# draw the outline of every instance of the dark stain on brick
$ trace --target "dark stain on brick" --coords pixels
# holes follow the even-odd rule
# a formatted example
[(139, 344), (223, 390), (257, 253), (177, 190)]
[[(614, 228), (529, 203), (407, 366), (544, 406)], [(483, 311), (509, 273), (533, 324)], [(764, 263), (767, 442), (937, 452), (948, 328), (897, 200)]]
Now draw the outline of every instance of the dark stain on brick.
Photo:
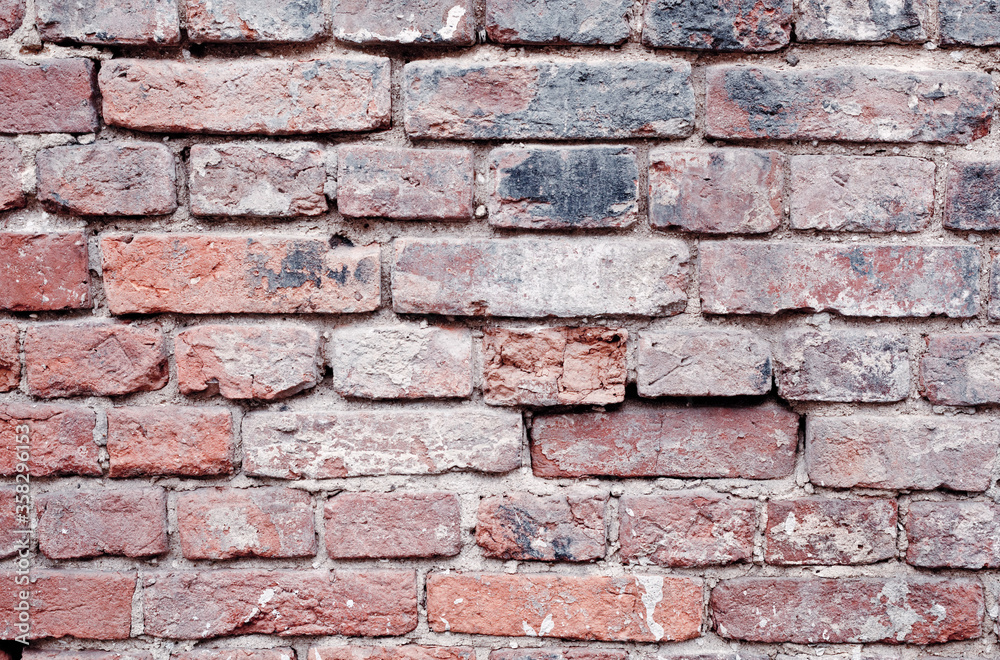
[(1000, 161), (995, 162), (963, 163), (952, 163), (948, 178), (946, 207), (944, 225), (949, 228), (967, 230), (991, 230), (1000, 229)]
[(673, 47), (703, 50), (755, 52), (776, 50), (788, 44), (791, 30), (792, 1), (786, 0), (653, 0), (646, 7), (643, 40), (647, 45), (658, 47)]

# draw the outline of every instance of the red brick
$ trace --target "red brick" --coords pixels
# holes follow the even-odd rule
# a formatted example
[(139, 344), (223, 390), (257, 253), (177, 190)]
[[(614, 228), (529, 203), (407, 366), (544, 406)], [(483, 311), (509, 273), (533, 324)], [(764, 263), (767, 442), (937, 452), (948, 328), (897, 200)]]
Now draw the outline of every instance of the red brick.
[(472, 0), (422, 0), (418, 3), (407, 0), (342, 0), (334, 5), (333, 24), (333, 35), (340, 41), (358, 44), (401, 44), (470, 45), (474, 42), (476, 22)]
[(540, 2), (520, 2), (516, 0), (486, 0), (486, 31), (490, 41), (506, 44), (560, 44), (613, 45), (625, 42), (629, 35), (628, 13), (632, 6), (627, 0), (610, 0), (578, 3), (571, 0), (544, 0)]
[(30, 545), (29, 536), (17, 532), (29, 529), (29, 524), (17, 521), (16, 514), (24, 514), (23, 510), (19, 512), (16, 507), (25, 506), (24, 502), (32, 500), (30, 494), (17, 494), (15, 484), (0, 485), (0, 560), (15, 556), (21, 548), (25, 547), (22, 541), (26, 541)]
[(296, 654), (293, 648), (287, 647), (277, 647), (266, 649), (222, 648), (201, 649), (197, 648), (191, 651), (171, 653), (170, 660), (296, 660)]
[(495, 473), (509, 472), (521, 466), (522, 423), (520, 414), (455, 410), (417, 412), (383, 409), (371, 411), (284, 413), (261, 412), (247, 414), (242, 423), (244, 470), (248, 475), (289, 479), (318, 479), (395, 474), (438, 474), (456, 470)]
[(145, 635), (178, 639), (201, 639), (233, 635), (268, 634), (283, 636), (321, 635), (374, 636), (400, 635), (413, 631), (417, 624), (416, 577), (414, 571), (346, 571), (240, 570), (231, 569), (155, 574), (147, 574), (143, 590)]
[(985, 162), (953, 162), (949, 164), (943, 225), (947, 228), (962, 230), (987, 231), (1000, 228), (1000, 162), (994, 161)]
[(555, 317), (621, 314), (657, 316), (679, 314), (687, 305), (689, 249), (683, 242), (671, 239), (588, 239), (476, 238), (466, 239), (395, 238), (391, 293), (395, 312), (479, 316)]
[(250, 0), (185, 0), (188, 36), (195, 42), (302, 42), (315, 40), (326, 33), (326, 19), (322, 3), (317, 0), (271, 0), (265, 4)]
[(791, 0), (741, 0), (737, 2), (686, 3), (650, 2), (645, 4), (642, 38), (644, 43), (653, 47), (684, 48), (702, 50), (756, 52), (774, 51), (788, 44), (790, 39), (793, 6)]
[(648, 561), (654, 564), (675, 567), (708, 566), (750, 561), (753, 554), (754, 535), (756, 530), (756, 509), (753, 501), (721, 497), (709, 492), (690, 492), (658, 496), (625, 496), (620, 499), (619, 509), (621, 520), (619, 535), (622, 560), (633, 563)]
[(328, 499), (324, 509), (327, 556), (337, 559), (454, 556), (461, 552), (460, 503), (458, 495), (444, 492), (426, 492), (422, 493), (343, 493)]
[(107, 448), (110, 458), (110, 477), (172, 476), (205, 476), (231, 473), (233, 468), (234, 443), (231, 414), (227, 409), (212, 407), (150, 406), (146, 407), (114, 408), (107, 411), (108, 427)]
[(335, 162), (329, 168), (327, 155), (322, 145), (314, 142), (279, 143), (275, 142), (236, 142), (225, 144), (200, 144), (191, 146), (189, 180), (192, 214), (200, 216), (237, 216), (270, 217), (315, 216), (329, 211), (324, 189), (336, 173)]
[(858, 246), (787, 243), (739, 242), (702, 243), (699, 249), (702, 311), (711, 314), (772, 314), (786, 310), (815, 311), (834, 311), (846, 316), (921, 317), (936, 315), (962, 318), (976, 315), (978, 307), (979, 250), (967, 246), (868, 245)]
[(311, 328), (286, 325), (243, 326), (203, 325), (184, 330), (175, 336), (175, 356), (179, 388), (183, 395), (207, 391), (232, 399), (280, 399), (313, 387), (322, 379), (319, 333)]
[(465, 328), (421, 327), (414, 325), (389, 326), (348, 326), (333, 330), (327, 349), (336, 391), (346, 397), (383, 399), (440, 398), (468, 398), (472, 391), (472, 334)]
[(46, 59), (28, 65), (8, 59), (0, 61), (0, 96), (6, 100), (0, 109), (0, 133), (88, 133), (96, 130), (99, 125), (96, 103), (95, 66), (90, 60), (79, 58), (64, 59)]
[(0, 281), (4, 282), (4, 287), (0, 288), (0, 310), (15, 311), (44, 311), (91, 308), (87, 240), (83, 233), (25, 234), (14, 233), (0, 233)]
[(805, 578), (739, 578), (725, 581), (713, 590), (709, 605), (717, 632), (725, 638), (772, 643), (780, 642), (833, 644), (842, 643), (892, 643), (927, 644), (980, 637), (984, 608), (983, 588), (978, 581), (957, 579), (911, 578), (855, 578), (833, 579)]
[(990, 487), (992, 471), (1000, 444), (1000, 431), (992, 420), (975, 418), (964, 419), (923, 416), (874, 417), (853, 416), (849, 417), (810, 417), (806, 432), (806, 464), (810, 479), (819, 486), (835, 488), (870, 488), (931, 490), (941, 487), (964, 491), (984, 491)]
[(698, 637), (702, 616), (702, 582), (697, 579), (656, 576), (590, 577), (573, 577), (549, 575), (455, 574), (432, 573), (427, 578), (427, 600), (428, 622), (432, 631), (491, 635), (557, 637), (568, 639), (647, 642), (678, 641)]
[(0, 406), (0, 438), (4, 439), (0, 456), (0, 476), (13, 476), (16, 472), (15, 467), (18, 462), (15, 447), (15, 439), (20, 435), (14, 431), (19, 427), (27, 424), (30, 449), (29, 471), (31, 476), (38, 477), (74, 475), (100, 476), (101, 472), (98, 447), (95, 441), (96, 413), (88, 408), (49, 405), (7, 404)]
[(516, 330), (503, 328), (485, 328), (483, 343), (483, 393), (486, 403), (493, 405), (532, 405), (543, 406), (585, 404), (601, 405), (622, 402), (625, 396), (627, 331), (620, 328), (589, 327), (585, 328), (556, 327), (552, 328)]
[(923, 25), (929, 25), (930, 20), (928, 3), (924, 0), (916, 0), (895, 4), (871, 5), (867, 3), (855, 3), (848, 0), (806, 0), (797, 6), (796, 29), (796, 40), (807, 42), (874, 42), (923, 43), (929, 38)]
[(153, 654), (147, 651), (128, 651), (122, 652), (91, 650), (69, 650), (65, 651), (34, 649), (26, 648), (22, 655), (22, 660), (153, 660)]
[(391, 219), (434, 220), (469, 220), (473, 214), (473, 183), (474, 177), (472, 151), (464, 149), (404, 149), (361, 145), (341, 147), (338, 151), (337, 199), (338, 209), (342, 215), (350, 217), (377, 217)]
[(169, 380), (167, 356), (163, 335), (159, 328), (87, 322), (36, 325), (28, 328), (24, 344), (28, 391), (35, 396), (46, 398), (85, 395), (108, 396), (161, 389)]
[(249, 58), (229, 61), (188, 61), (117, 59), (104, 63), (99, 76), (105, 122), (111, 125), (146, 131), (285, 135), (301, 133), (363, 131), (388, 128), (390, 103), (389, 90), (389, 61), (385, 58), (355, 58), (294, 61)]
[(971, 0), (942, 0), (938, 5), (940, 24), (940, 39), (942, 44), (953, 45), (957, 44), (979, 46), (990, 46), (1000, 44), (1000, 17), (990, 4)]
[(86, 44), (105, 45), (113, 44), (132, 45), (177, 44), (180, 40), (177, 0), (135, 0), (125, 3), (114, 0), (96, 0), (85, 3), (74, 3), (63, 0), (36, 0), (37, 25), (41, 38), (46, 41), (59, 42), (69, 41)]
[(927, 337), (927, 351), (920, 362), (920, 391), (931, 403), (947, 405), (975, 405), (1000, 402), (1000, 385), (995, 377), (997, 361), (1000, 357), (1000, 334), (972, 333), (968, 334), (935, 334)]
[(784, 216), (783, 190), (785, 177), (786, 158), (780, 152), (745, 149), (690, 150), (661, 149), (650, 152), (649, 185), (649, 216), (652, 227), (703, 233), (732, 233), (749, 234), (769, 232), (777, 228)]
[(11, 571), (0, 574), (0, 582), (8, 587), (0, 591), (0, 639), (12, 640), (21, 633), (14, 624), (17, 613), (13, 608), (20, 602), (20, 589), (30, 590), (30, 626), (29, 639), (72, 637), (83, 639), (116, 640), (129, 638), (132, 615), (132, 601), (135, 588), (135, 574), (70, 570), (41, 570), (31, 572), (32, 584), (15, 587), (15, 574)]
[(508, 560), (587, 561), (603, 559), (606, 553), (605, 513), (608, 496), (587, 490), (578, 490), (551, 496), (536, 496), (521, 491), (499, 496), (485, 497), (479, 502), (476, 541), (486, 557)]
[[(770, 656), (758, 653), (748, 652), (745, 645), (737, 651), (729, 652), (695, 653), (675, 653), (659, 651), (655, 653), (640, 655), (641, 660), (770, 660)], [(808, 660), (803, 656), (789, 656), (778, 653), (774, 660)], [(858, 658), (853, 658), (849, 660), (899, 660), (892, 658), (874, 658), (866, 656)], [(836, 660), (847, 660), (849, 659), (835, 656), (825, 656), (829, 659)]]
[(765, 559), (767, 563), (775, 565), (814, 565), (868, 564), (896, 557), (897, 506), (894, 500), (880, 499), (845, 500), (811, 497), (794, 500), (773, 500), (768, 502)]
[(37, 172), (38, 198), (49, 210), (80, 215), (126, 215), (137, 216), (169, 214), (177, 208), (174, 156), (165, 145), (152, 143), (120, 142), (57, 147), (43, 150), (36, 156)]
[(87, 491), (68, 490), (49, 492), (36, 496), (35, 503), (38, 519), (37, 531), (40, 551), (51, 559), (65, 559), (94, 557), (102, 555), (121, 555), (129, 557), (146, 557), (166, 553), (168, 549), (165, 491), (157, 486), (119, 490)]
[(413, 643), (400, 646), (362, 646), (314, 646), (309, 649), (308, 660), (476, 660), (475, 649), (468, 647), (419, 646)]
[(645, 331), (640, 335), (637, 368), (638, 394), (642, 397), (681, 396), (717, 396), (762, 395), (771, 391), (772, 373), (770, 347), (754, 332), (735, 330), (716, 330), (699, 328), (693, 330)]
[(490, 652), (489, 660), (627, 660), (629, 652), (623, 649), (614, 649), (579, 647), (556, 648), (550, 647), (542, 648), (532, 648), (510, 649), (506, 648), (496, 649)]
[(914, 566), (976, 569), (1000, 567), (1000, 506), (991, 502), (973, 501), (921, 502), (910, 503), (906, 523), (907, 544), (906, 562)]
[(5, 39), (12, 35), (21, 25), (25, 12), (25, 4), (24, 0), (0, 0), (0, 39)]
[(220, 313), (345, 313), (375, 310), (380, 304), (380, 251), (378, 245), (353, 248), (330, 248), (326, 241), (308, 238), (294, 239), (272, 236), (256, 239), (237, 236), (206, 234), (105, 235), (101, 242), (105, 291), (112, 314), (173, 312), (199, 314)]
[[(23, 191), (21, 178), (24, 165), (20, 149), (12, 140), (0, 139), (0, 211), (23, 207), (27, 202)], [(1, 17), (4, 9), (0, 8)], [(4, 20), (0, 17), (0, 24)]]
[(16, 389), (19, 387), (21, 371), (20, 342), (19, 327), (13, 323), (0, 323), (0, 393)]
[(532, 468), (536, 476), (550, 478), (584, 476), (722, 478), (777, 479), (791, 475), (794, 469), (799, 416), (777, 407), (743, 408), (628, 407), (616, 412), (535, 416), (531, 436)]
[(861, 142), (934, 142), (966, 144), (989, 133), (994, 103), (992, 83), (986, 74), (963, 71), (908, 71), (882, 68), (845, 66), (805, 70), (778, 70), (754, 67), (723, 65), (707, 68), (706, 132), (716, 138), (839, 140)]
[(791, 156), (791, 171), (790, 226), (795, 229), (815, 229), (833, 231), (885, 232), (917, 232), (926, 229), (930, 224), (934, 208), (935, 165), (932, 161), (907, 157), (864, 157), (828, 155)]
[(232, 488), (200, 489), (179, 494), (176, 505), (178, 525), (182, 554), (189, 559), (229, 559), (239, 557), (312, 557), (317, 549), (313, 517), (312, 498), (308, 492), (289, 488), (263, 487), (242, 489)]

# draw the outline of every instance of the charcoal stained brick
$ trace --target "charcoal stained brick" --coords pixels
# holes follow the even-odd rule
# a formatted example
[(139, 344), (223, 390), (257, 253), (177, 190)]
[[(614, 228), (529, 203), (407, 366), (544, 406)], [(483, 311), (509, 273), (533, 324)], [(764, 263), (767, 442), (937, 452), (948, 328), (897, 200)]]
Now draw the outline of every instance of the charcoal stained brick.
[(662, 0), (650, 0), (644, 4), (642, 41), (647, 45), (654, 47), (723, 51), (764, 52), (778, 50), (790, 42), (793, 4), (791, 0), (740, 0), (733, 2), (722, 0), (711, 0), (699, 2), (670, 2)]
[(197, 43), (206, 42), (306, 42), (320, 38), (326, 31), (323, 4), (320, 0), (271, 0), (265, 3), (258, 3), (251, 0), (184, 0), (187, 32), (191, 40)]
[(991, 46), (1000, 44), (1000, 17), (993, 3), (974, 0), (942, 0), (938, 6), (940, 21), (940, 35), (941, 43), (947, 45)]
[(88, 133), (98, 129), (96, 70), (93, 61), (80, 58), (48, 59), (28, 64), (7, 59), (0, 61), (0, 97), (5, 101), (0, 107), (0, 134), (21, 133)]
[(765, 535), (765, 562), (774, 565), (841, 565), (870, 564), (896, 557), (897, 504), (893, 499), (871, 499), (849, 500), (809, 497), (795, 500), (773, 500), (767, 503), (767, 525)]
[(766, 394), (771, 390), (772, 378), (771, 347), (751, 331), (702, 329), (643, 331), (639, 336), (637, 375), (638, 394), (642, 397), (683, 396), (729, 396)]
[(14, 323), (0, 323), (0, 392), (6, 392), (18, 388), (21, 376), (20, 335), (18, 326)]
[(924, 25), (929, 25), (929, 8), (926, 0), (904, 0), (898, 3), (879, 2), (859, 3), (848, 0), (805, 0), (798, 5), (795, 27), (797, 41), (834, 43), (839, 42), (869, 42), (922, 43), (929, 39)]
[(690, 64), (679, 60), (668, 62), (587, 62), (477, 63), (458, 61), (428, 61), (407, 63), (404, 68), (405, 131), (411, 138), (484, 140), (498, 139), (677, 138), (691, 135), (694, 125), (694, 96), (690, 80)]
[(126, 477), (179, 476), (199, 477), (227, 474), (233, 471), (233, 458), (235, 447), (231, 414), (227, 409), (213, 407), (157, 406), (136, 406), (125, 408), (112, 408), (107, 411), (107, 449), (110, 459), (109, 476), (113, 478)]
[(979, 251), (976, 247), (960, 246), (873, 245), (858, 246), (827, 244), (741, 242), (704, 243), (699, 247), (702, 311), (709, 314), (773, 314), (787, 310), (810, 311), (834, 311), (846, 316), (875, 317), (923, 317), (934, 315), (962, 318), (974, 316), (978, 310)]
[(988, 162), (951, 162), (948, 171), (944, 218), (944, 226), (949, 229), (983, 231), (1000, 229), (1000, 161)]
[(989, 133), (994, 103), (994, 94), (990, 79), (983, 73), (958, 71), (906, 71), (882, 68), (845, 66), (786, 71), (746, 66), (719, 65), (707, 68), (706, 133), (712, 137), (734, 139), (797, 139), (866, 142), (930, 142), (966, 144)]
[(95, 411), (84, 407), (9, 403), (0, 406), (0, 436), (4, 442), (0, 447), (0, 476), (10, 477), (15, 475), (19, 454), (16, 449), (18, 444), (23, 444), (24, 430), (26, 426), (29, 449), (29, 476), (42, 477), (72, 475), (101, 476), (99, 452), (94, 435), (97, 419)]
[(343, 493), (328, 499), (324, 509), (326, 550), (329, 557), (337, 559), (358, 559), (455, 556), (462, 550), (460, 500), (457, 494), (443, 492), (396, 493)]
[(44, 41), (61, 42), (68, 41), (85, 44), (106, 45), (171, 45), (180, 42), (179, 14), (177, 0), (131, 0), (126, 3), (115, 0), (89, 0), (85, 3), (72, 0), (35, 0), (36, 22), (40, 36)]
[(398, 646), (315, 646), (310, 648), (307, 656), (308, 660), (475, 660), (476, 655), (475, 649), (470, 647), (448, 646), (426, 646), (414, 644), (406, 644)]
[(333, 34), (339, 41), (356, 44), (442, 45), (466, 46), (474, 43), (476, 24), (474, 8), (472, 0), (333, 0)]
[(942, 405), (977, 405), (987, 403), (1000, 403), (1000, 384), (997, 379), (1000, 356), (1000, 334), (978, 333), (962, 334), (933, 334), (927, 337), (927, 350), (920, 362), (920, 392), (932, 403)]
[(170, 653), (170, 660), (296, 660), (295, 650), (289, 647), (275, 647), (277, 648), (259, 649), (231, 648), (196, 649), (188, 651)]
[(554, 44), (611, 45), (623, 43), (630, 36), (627, 15), (632, 5), (628, 0), (585, 0), (581, 2), (570, 0), (487, 0), (485, 22), (486, 32), (490, 41), (505, 44), (525, 44), (529, 45)]
[(906, 563), (921, 567), (979, 569), (1000, 567), (1000, 507), (993, 502), (973, 501), (953, 501), (941, 502), (919, 501), (910, 503), (906, 523), (907, 544)]
[(12, 35), (21, 25), (25, 14), (25, 0), (0, 0), (0, 39), (6, 39)]
[(0, 311), (49, 311), (91, 308), (89, 265), (86, 234), (75, 232), (40, 234), (16, 233), (0, 233), (0, 280), (4, 285), (0, 290)]
[(21, 177), (24, 164), (20, 150), (13, 140), (0, 138), (0, 212), (25, 206), (26, 200), (23, 190)]

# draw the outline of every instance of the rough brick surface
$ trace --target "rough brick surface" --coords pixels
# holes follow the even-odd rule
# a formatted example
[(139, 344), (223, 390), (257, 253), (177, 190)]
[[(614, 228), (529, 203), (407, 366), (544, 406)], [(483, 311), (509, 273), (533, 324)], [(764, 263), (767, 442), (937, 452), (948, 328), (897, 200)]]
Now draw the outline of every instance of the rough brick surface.
[(304, 413), (251, 413), (244, 418), (242, 428), (245, 472), (250, 475), (294, 479), (299, 478), (316, 479), (393, 474), (437, 474), (455, 470), (501, 473), (515, 469), (521, 465), (522, 424), (518, 414), (455, 410), (419, 412), (382, 410), (375, 412)]
[(1000, 357), (1000, 334), (971, 333), (967, 334), (935, 334), (927, 338), (927, 351), (920, 361), (920, 391), (931, 403), (949, 405), (974, 405), (1000, 402), (1000, 383), (997, 378), (997, 361)]
[(475, 660), (475, 649), (468, 647), (446, 646), (422, 646), (414, 644), (396, 646), (315, 646), (309, 649), (308, 660)]
[(917, 232), (928, 228), (933, 214), (935, 165), (932, 161), (906, 157), (794, 156), (790, 158), (791, 168), (790, 225), (796, 229), (815, 229), (833, 231), (884, 232)]
[(676, 3), (663, 0), (651, 0), (644, 4), (642, 41), (649, 46), (703, 50), (756, 52), (777, 50), (789, 43), (793, 9), (791, 0), (738, 0), (734, 2), (720, 0), (698, 3)]
[(778, 479), (790, 475), (794, 468), (799, 416), (777, 407), (747, 408), (716, 408), (632, 407), (613, 412), (535, 416), (531, 434), (532, 469), (537, 477), (573, 477), (600, 475), (623, 477), (664, 476), (696, 478), (715, 478)]
[(873, 42), (918, 43), (927, 41), (927, 32), (924, 26), (929, 20), (929, 9), (925, 0), (905, 0), (899, 3), (876, 2), (870, 3), (859, 3), (848, 0), (804, 0), (799, 6), (795, 27), (797, 40), (808, 42)]
[(137, 235), (105, 235), (101, 242), (105, 291), (112, 314), (153, 313), (168, 311), (197, 314), (222, 313), (333, 313), (371, 311), (380, 304), (380, 246), (331, 248), (326, 241), (308, 238), (292, 239), (276, 236), (256, 238), (211, 234), (141, 234)]
[(409, 238), (395, 240), (392, 276), (393, 307), (397, 313), (409, 313), (535, 317), (609, 314), (670, 315), (681, 312), (687, 303), (688, 263), (690, 255), (686, 244), (673, 239), (579, 239), (571, 241), (556, 239), (431, 239)]
[(98, 447), (95, 440), (96, 413), (92, 410), (81, 407), (21, 404), (12, 403), (0, 405), (0, 436), (3, 440), (0, 455), (0, 476), (14, 476), (18, 461), (15, 447), (25, 435), (16, 429), (27, 426), (30, 451), (29, 472), (32, 477), (43, 477), (63, 475), (76, 475), (99, 476), (101, 472)]
[(175, 652), (171, 654), (170, 660), (295, 660), (296, 656), (294, 649), (287, 647), (275, 647), (277, 648), (259, 649), (229, 648), (215, 649), (196, 649), (184, 652)]
[(575, 647), (560, 648), (553, 647), (543, 647), (545, 648), (497, 649), (490, 652), (489, 660), (626, 660), (628, 652), (622, 649)]
[(393, 219), (454, 220), (470, 219), (473, 214), (473, 160), (471, 151), (463, 149), (403, 149), (368, 146), (340, 147), (338, 154), (338, 182), (337, 197), (338, 209), (343, 215), (351, 217), (380, 217)]
[(677, 396), (718, 396), (761, 395), (770, 392), (772, 379), (771, 351), (769, 345), (751, 332), (732, 330), (715, 330), (707, 329), (687, 330), (680, 329), (665, 331), (644, 331), (639, 337), (637, 376), (639, 397)]
[(227, 409), (208, 407), (159, 406), (108, 409), (107, 449), (110, 456), (110, 477), (175, 476), (208, 476), (230, 473), (233, 468), (234, 443), (231, 414)]
[(1000, 229), (1000, 162), (952, 162), (948, 169), (944, 222), (944, 226), (952, 229), (982, 231)]
[(811, 480), (819, 486), (836, 488), (935, 489), (941, 487), (962, 491), (983, 491), (989, 487), (1000, 441), (1000, 429), (990, 420), (971, 418), (950, 418), (915, 416), (879, 417), (856, 416), (852, 417), (814, 417), (808, 421), (806, 429), (806, 465)]
[(19, 386), (21, 374), (20, 339), (19, 327), (14, 323), (0, 323), (0, 392), (5, 392), (15, 389)]
[(433, 573), (427, 577), (427, 600), (428, 620), (432, 630), (491, 635), (556, 637), (568, 639), (657, 642), (689, 639), (699, 635), (702, 606), (702, 582), (696, 579), (656, 576), (595, 577), (487, 574), (453, 575)]
[(472, 0), (333, 0), (333, 34), (338, 40), (350, 43), (363, 44), (471, 45), (474, 41), (476, 22)]
[(266, 3), (257, 3), (250, 0), (185, 0), (188, 36), (195, 42), (299, 42), (315, 40), (325, 32), (325, 18), (322, 1), (317, 0), (271, 0)]
[(25, 0), (0, 0), (0, 39), (5, 39), (12, 35), (21, 25), (25, 12)]
[(178, 531), (182, 553), (187, 559), (230, 559), (238, 557), (307, 557), (315, 555), (317, 547), (313, 519), (312, 499), (308, 492), (288, 488), (270, 487), (240, 489), (219, 487), (202, 489), (180, 494), (176, 502)]
[(196, 639), (259, 633), (283, 636), (322, 635), (373, 636), (404, 634), (413, 630), (417, 623), (416, 581), (413, 571), (375, 571), (359, 572), (337, 571), (249, 570), (211, 570), (145, 575), (143, 612), (146, 635), (182, 639)]
[(69, 0), (37, 0), (35, 4), (37, 26), (42, 40), (58, 42), (69, 41), (87, 44), (107, 45), (112, 44), (133, 45), (176, 44), (180, 39), (179, 21), (177, 0), (131, 0), (125, 3), (114, 0), (90, 0), (86, 3)]
[(606, 494), (581, 489), (564, 494), (548, 496), (537, 496), (522, 492), (486, 497), (480, 500), (476, 529), (476, 542), (486, 557), (508, 560), (585, 561), (604, 559), (606, 550), (605, 512), (608, 499)]
[(457, 495), (444, 492), (423, 492), (419, 493), (343, 493), (330, 498), (324, 507), (326, 549), (328, 557), (340, 559), (454, 556), (461, 552), (460, 503)]
[(0, 139), (0, 211), (23, 207), (26, 203), (21, 177), (24, 164), (20, 150), (14, 141), (6, 139)]
[(951, 501), (947, 502), (914, 502), (910, 504), (906, 524), (908, 542), (906, 561), (914, 566), (975, 569), (1000, 567), (1000, 507), (993, 503), (977, 501)]
[(763, 68), (723, 65), (710, 67), (707, 72), (706, 132), (712, 137), (752, 139), (758, 138), (896, 142), (933, 142), (966, 144), (989, 133), (994, 101), (991, 81), (981, 73), (958, 71), (907, 71), (869, 67), (834, 67), (819, 69), (781, 71)]
[(702, 244), (699, 249), (702, 311), (711, 314), (773, 314), (786, 310), (813, 311), (835, 311), (846, 316), (877, 317), (919, 317), (942, 315), (957, 318), (974, 316), (978, 310), (978, 281), (980, 262), (978, 249), (964, 246), (822, 245), (799, 243), (721, 242)]
[(567, 0), (486, 0), (486, 32), (490, 41), (506, 44), (564, 44), (609, 45), (623, 43), (629, 36), (627, 13), (632, 5), (626, 0), (586, 0), (579, 2)]
[(802, 499), (770, 501), (767, 506), (767, 516), (765, 562), (776, 565), (817, 565), (868, 564), (896, 557), (897, 506), (894, 500), (882, 499), (845, 500), (811, 497)]
[(973, 0), (942, 0), (938, 6), (940, 21), (940, 37), (943, 44), (982, 46), (990, 46), (1000, 44), (1000, 18), (994, 6), (987, 2), (977, 2)]
[(56, 233), (44, 234), (0, 233), (0, 280), (5, 284), (0, 290), (0, 311), (44, 311), (89, 308), (91, 304), (87, 241), (83, 233)]
[(483, 395), (486, 402), (493, 405), (531, 405), (544, 406), (583, 404), (602, 405), (622, 402), (625, 398), (627, 333), (624, 329), (599, 327), (579, 328), (554, 328), (518, 330), (502, 328), (485, 328), (482, 349), (483, 371)]
[(88, 395), (112, 396), (159, 389), (165, 386), (169, 378), (167, 354), (163, 335), (159, 328), (112, 324), (71, 323), (37, 325), (30, 327), (25, 336), (24, 347), (28, 390), (32, 395), (45, 398)]
[(123, 555), (129, 557), (147, 557), (165, 553), (169, 550), (166, 513), (167, 508), (166, 493), (162, 488), (129, 488), (121, 490), (86, 491), (67, 490), (44, 493), (34, 498), (38, 519), (37, 531), (40, 551), (51, 559), (83, 558), (104, 555)]
[(259, 399), (270, 400), (288, 397), (316, 385), (322, 378), (319, 334), (311, 328), (287, 325), (246, 326), (202, 325), (182, 331), (176, 335), (174, 344), (179, 389), (182, 393), (217, 392), (229, 399)]
[(690, 82), (690, 64), (678, 60), (670, 62), (540, 62), (528, 64), (491, 64), (456, 62), (411, 62), (404, 67), (405, 127), (407, 134), (414, 138), (455, 139), (504, 139), (665, 138), (686, 137), (692, 133), (694, 122), (694, 96)]
[(65, 59), (49, 59), (30, 64), (7, 60), (0, 61), (0, 96), (6, 100), (0, 109), (0, 133), (86, 133), (96, 130), (99, 124), (96, 102), (95, 66), (90, 60), (78, 58)]
[(652, 227), (706, 233), (764, 233), (776, 229), (784, 216), (783, 191), (786, 161), (783, 155), (775, 151), (735, 149), (689, 151), (669, 149), (651, 151), (650, 156), (649, 183), (649, 216)]
[(19, 551), (22, 551), (26, 543), (30, 548), (30, 535), (23, 534), (18, 532), (29, 530), (29, 525), (17, 519), (17, 514), (23, 514), (24, 510), (17, 510), (18, 506), (27, 506), (24, 502), (30, 499), (30, 495), (17, 493), (15, 484), (0, 486), (0, 559), (6, 559), (17, 555)]
[(675, 567), (685, 567), (719, 565), (751, 560), (753, 554), (754, 536), (756, 529), (756, 510), (752, 501), (717, 496), (710, 492), (694, 492), (657, 496), (623, 496), (619, 502), (621, 524), (619, 532), (622, 560), (633, 562), (648, 560), (654, 564)]
[(137, 130), (167, 132), (228, 133), (280, 135), (302, 133), (373, 130), (387, 127), (389, 122), (389, 61), (383, 58), (316, 59), (302, 62), (262, 59), (176, 62), (167, 60), (115, 59), (101, 68), (100, 79), (104, 119), (109, 124)]
[(23, 651), (22, 658), (26, 660), (153, 660), (153, 654), (147, 651), (127, 651), (121, 652), (90, 650), (76, 651), (43, 650), (27, 648)]

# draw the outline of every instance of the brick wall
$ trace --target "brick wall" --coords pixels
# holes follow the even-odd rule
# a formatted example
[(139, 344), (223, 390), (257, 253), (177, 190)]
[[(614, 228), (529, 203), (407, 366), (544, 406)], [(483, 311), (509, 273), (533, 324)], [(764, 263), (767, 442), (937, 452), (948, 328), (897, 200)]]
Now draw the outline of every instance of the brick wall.
[[(23, 660), (917, 660), (996, 660), (1000, 611), (1000, 261), (1000, 129), (994, 126), (1000, 14), (993, 3), (956, 0), (868, 3), (845, 0), (645, 0), (155, 0), (0, 0), (0, 639), (28, 635)], [(31, 500), (31, 547), (19, 558), (17, 497)], [(30, 590), (30, 633), (19, 630), (21, 590)], [(0, 646), (0, 660), (23, 650), (14, 642)]]

